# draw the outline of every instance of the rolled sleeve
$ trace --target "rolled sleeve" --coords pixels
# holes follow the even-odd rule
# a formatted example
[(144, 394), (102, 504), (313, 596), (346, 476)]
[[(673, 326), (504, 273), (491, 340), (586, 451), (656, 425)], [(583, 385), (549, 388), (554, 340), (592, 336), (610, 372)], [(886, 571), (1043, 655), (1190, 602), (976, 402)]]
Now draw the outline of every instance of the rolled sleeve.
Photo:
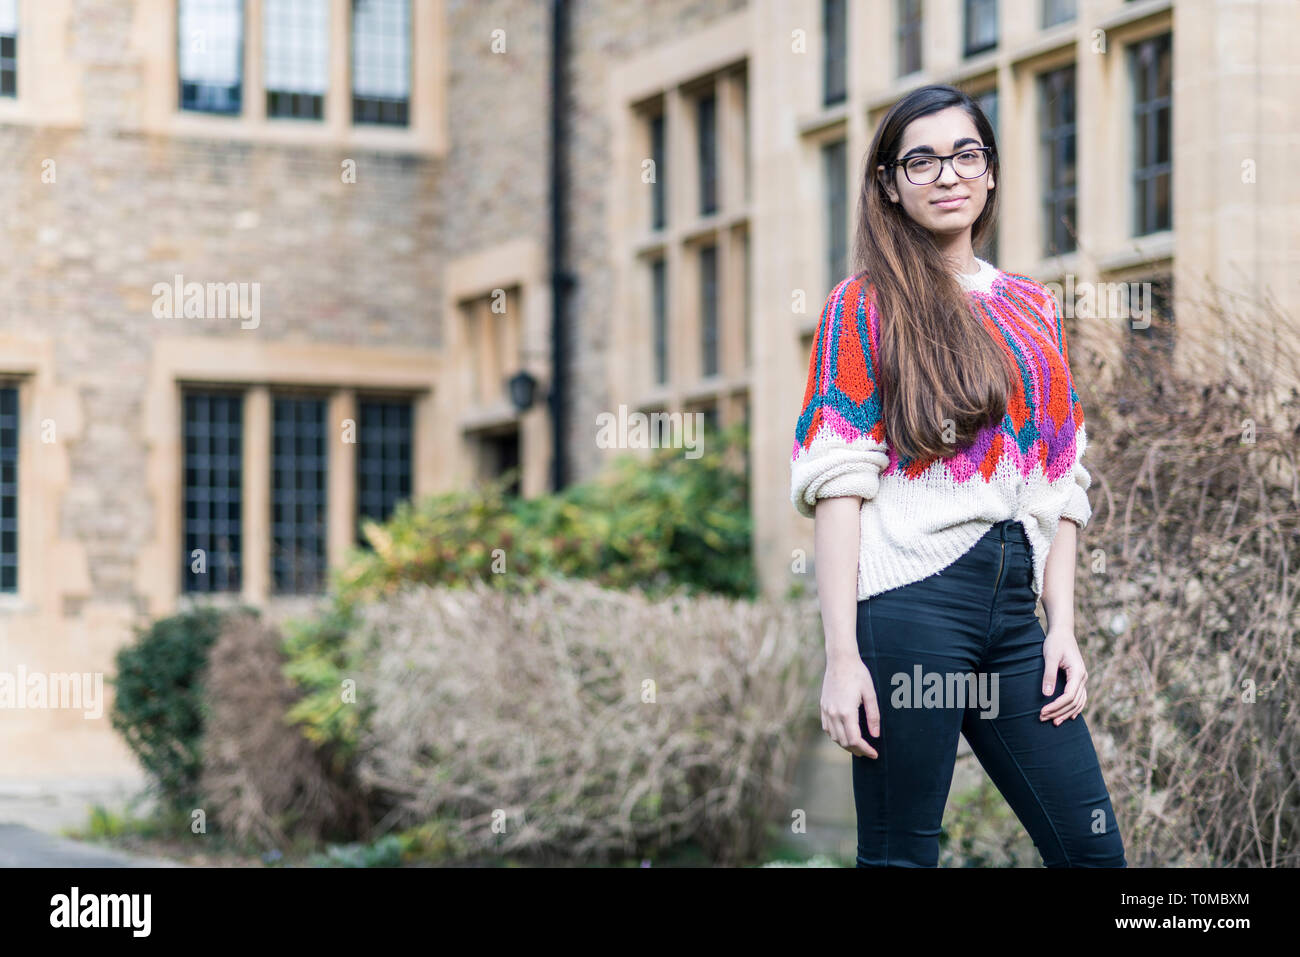
[(791, 501), (802, 516), (814, 518), (818, 499), (845, 496), (858, 496), (866, 500), (874, 498), (878, 492), (880, 472), (889, 465), (887, 445), (865, 436), (848, 443), (839, 437), (818, 435), (807, 450), (800, 450), (792, 463)]

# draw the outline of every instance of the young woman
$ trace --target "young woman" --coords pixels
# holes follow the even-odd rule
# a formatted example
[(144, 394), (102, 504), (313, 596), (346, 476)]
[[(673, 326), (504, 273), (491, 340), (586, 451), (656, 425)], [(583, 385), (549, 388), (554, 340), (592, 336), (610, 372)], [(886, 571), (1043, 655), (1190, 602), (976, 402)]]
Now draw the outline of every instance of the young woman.
[[(884, 117), (869, 148), (859, 203), (854, 275), (834, 287), (821, 314), (792, 452), (792, 500), (800, 514), (815, 518), (816, 572), (828, 661), (820, 705), (823, 730), (851, 754), (860, 866), (937, 866), (941, 825), (961, 732), (1026, 829), (1047, 867), (1125, 867), (1123, 844), (1083, 712), (1088, 675), (1074, 636), (1073, 595), (1077, 533), (1091, 518), (1083, 412), (1071, 378), (1063, 323), (1050, 290), (1027, 276), (1005, 273), (973, 255), (994, 227), (1001, 173), (991, 124), (973, 99), (951, 86), (934, 85), (911, 92)], [(1045, 634), (1034, 611), (1041, 596), (1049, 627)]]

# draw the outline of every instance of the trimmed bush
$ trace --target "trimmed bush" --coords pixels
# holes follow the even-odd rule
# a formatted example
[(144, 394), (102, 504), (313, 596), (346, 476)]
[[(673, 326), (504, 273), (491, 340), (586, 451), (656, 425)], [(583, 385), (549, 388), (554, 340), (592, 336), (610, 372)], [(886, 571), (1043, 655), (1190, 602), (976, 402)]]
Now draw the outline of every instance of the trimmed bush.
[(160, 803), (173, 809), (194, 807), (198, 800), (204, 718), (201, 679), (210, 648), (220, 632), (224, 611), (211, 607), (202, 607), (156, 620), (146, 628), (137, 630), (134, 642), (119, 649), (115, 657), (116, 675), (112, 680), (116, 690), (110, 716), (111, 726), (120, 733), (156, 786)]

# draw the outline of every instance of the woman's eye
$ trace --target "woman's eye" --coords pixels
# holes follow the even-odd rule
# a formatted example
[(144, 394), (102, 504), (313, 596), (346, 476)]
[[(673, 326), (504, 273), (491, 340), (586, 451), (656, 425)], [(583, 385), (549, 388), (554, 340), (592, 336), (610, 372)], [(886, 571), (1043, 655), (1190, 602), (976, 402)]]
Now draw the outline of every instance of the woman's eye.
[(976, 155), (973, 151), (967, 151), (959, 154), (957, 158), (959, 162), (971, 162), (975, 159)]
[(933, 160), (926, 158), (920, 158), (909, 161), (908, 168), (913, 171), (922, 171), (929, 168)]

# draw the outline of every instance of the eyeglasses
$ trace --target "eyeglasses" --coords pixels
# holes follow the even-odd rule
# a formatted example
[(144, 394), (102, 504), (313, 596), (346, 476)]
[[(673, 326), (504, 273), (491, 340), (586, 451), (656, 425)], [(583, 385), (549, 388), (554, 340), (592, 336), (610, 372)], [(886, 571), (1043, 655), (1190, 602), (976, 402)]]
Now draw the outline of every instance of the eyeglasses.
[(928, 185), (936, 181), (940, 177), (944, 161), (951, 160), (954, 171), (960, 178), (971, 179), (982, 175), (987, 171), (992, 147), (983, 146), (971, 148), (946, 156), (939, 156), (931, 154), (916, 154), (903, 161), (896, 161), (888, 165), (892, 167), (902, 166), (906, 177), (913, 185)]

